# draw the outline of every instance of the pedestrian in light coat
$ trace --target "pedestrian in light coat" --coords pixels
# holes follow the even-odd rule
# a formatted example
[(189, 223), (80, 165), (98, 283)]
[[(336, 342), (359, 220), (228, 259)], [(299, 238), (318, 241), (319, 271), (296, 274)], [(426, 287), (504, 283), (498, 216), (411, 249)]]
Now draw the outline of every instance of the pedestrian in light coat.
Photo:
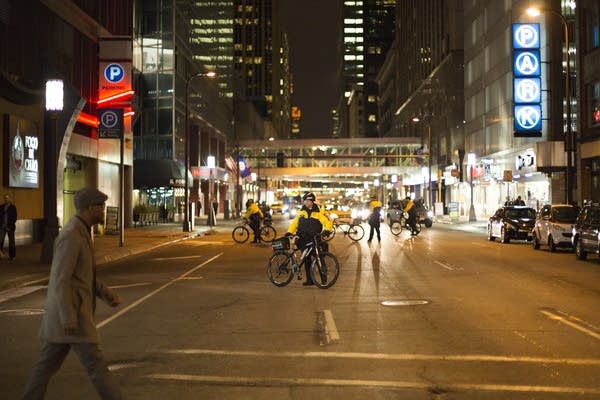
[(96, 268), (91, 231), (93, 225), (104, 222), (105, 202), (108, 196), (94, 188), (86, 188), (77, 192), (74, 198), (77, 214), (69, 221), (56, 238), (48, 288), (45, 311), (40, 330), (43, 347), (26, 388), (23, 399), (43, 399), (50, 379), (58, 371), (71, 349), (75, 353), (86, 370), (101, 399), (121, 399), (121, 395), (108, 370), (107, 364), (99, 347), (99, 338), (93, 316), (97, 297), (114, 307), (120, 304), (119, 296), (96, 279)]

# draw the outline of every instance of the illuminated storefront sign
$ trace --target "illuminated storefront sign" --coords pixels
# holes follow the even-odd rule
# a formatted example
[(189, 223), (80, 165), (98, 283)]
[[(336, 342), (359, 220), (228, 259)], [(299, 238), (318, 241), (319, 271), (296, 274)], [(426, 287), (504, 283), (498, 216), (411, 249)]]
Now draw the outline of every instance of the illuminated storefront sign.
[(515, 136), (540, 137), (542, 128), (541, 85), (541, 65), (539, 24), (521, 24), (517, 23), (512, 25), (513, 39), (513, 112)]
[(4, 159), (6, 164), (4, 168), (4, 181), (7, 182), (9, 187), (29, 188), (39, 188), (39, 169), (38, 152), (40, 144), (36, 125), (31, 121), (13, 116), (4, 115), (4, 123), (5, 131), (3, 136), (9, 141), (3, 147), (8, 150), (8, 154), (5, 154)]

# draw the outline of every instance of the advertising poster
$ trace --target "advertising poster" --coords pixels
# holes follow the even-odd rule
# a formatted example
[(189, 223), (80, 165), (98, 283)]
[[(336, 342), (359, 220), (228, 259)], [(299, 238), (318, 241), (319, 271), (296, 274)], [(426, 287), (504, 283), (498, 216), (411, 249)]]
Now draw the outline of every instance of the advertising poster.
[(4, 136), (5, 140), (4, 147), (5, 150), (3, 172), (4, 170), (4, 181), (9, 187), (22, 188), (39, 188), (39, 166), (40, 142), (38, 132), (38, 127), (32, 121), (12, 115), (3, 115)]

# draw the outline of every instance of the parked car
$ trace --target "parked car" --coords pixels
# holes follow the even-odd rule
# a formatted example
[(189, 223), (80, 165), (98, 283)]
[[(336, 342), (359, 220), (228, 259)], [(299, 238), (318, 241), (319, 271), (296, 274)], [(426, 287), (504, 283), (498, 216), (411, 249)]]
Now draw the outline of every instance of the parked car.
[(546, 205), (541, 208), (537, 214), (535, 225), (532, 234), (532, 242), (534, 249), (539, 249), (541, 245), (547, 245), (550, 251), (554, 252), (557, 247), (563, 247), (572, 248), (572, 234), (573, 226), (579, 213), (579, 208), (575, 206), (567, 204), (556, 204), (554, 205)]
[(503, 206), (496, 211), (494, 215), (489, 218), (487, 227), (488, 239), (493, 242), (497, 237), (504, 243), (509, 243), (511, 239), (520, 240), (524, 240), (531, 241), (532, 236), (532, 231), (535, 225), (536, 213), (535, 209), (523, 206)]
[(600, 228), (600, 205), (596, 204), (594, 205), (587, 205), (583, 207), (576, 220), (572, 230), (572, 243), (575, 250), (576, 259), (582, 260), (586, 259), (588, 253), (600, 254), (600, 240), (599, 236)]
[[(433, 213), (429, 211), (422, 201), (417, 200), (413, 203), (417, 213), (417, 221), (422, 224), (429, 228), (433, 225)], [(386, 213), (387, 220), (390, 225), (394, 221), (399, 221), (403, 214), (404, 202), (399, 200), (395, 200), (390, 202), (389, 206)]]

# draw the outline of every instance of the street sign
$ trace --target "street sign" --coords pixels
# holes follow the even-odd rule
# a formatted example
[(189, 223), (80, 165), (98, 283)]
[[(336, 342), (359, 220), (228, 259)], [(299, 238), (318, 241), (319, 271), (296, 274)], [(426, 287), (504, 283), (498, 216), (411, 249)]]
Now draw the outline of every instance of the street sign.
[(513, 39), (513, 108), (514, 132), (515, 136), (537, 137), (541, 136), (542, 126), (542, 92), (541, 77), (540, 30), (539, 24), (526, 24), (516, 23), (512, 25)]
[(102, 139), (121, 139), (123, 132), (123, 109), (119, 108), (103, 108), (98, 110), (99, 127), (98, 130), (98, 137)]

